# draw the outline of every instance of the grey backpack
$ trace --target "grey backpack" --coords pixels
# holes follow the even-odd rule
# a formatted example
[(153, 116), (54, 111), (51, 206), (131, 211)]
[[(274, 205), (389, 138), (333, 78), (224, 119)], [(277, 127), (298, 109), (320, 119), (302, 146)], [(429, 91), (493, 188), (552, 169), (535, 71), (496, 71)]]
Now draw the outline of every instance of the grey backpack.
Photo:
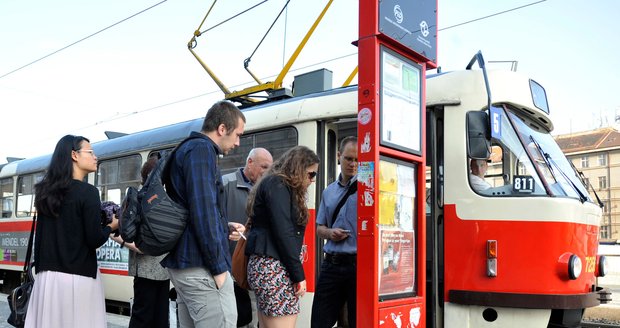
[(127, 242), (134, 242), (142, 253), (153, 256), (162, 255), (172, 250), (185, 229), (189, 213), (188, 209), (173, 200), (166, 189), (165, 185), (172, 187), (170, 183), (164, 183), (164, 177), (169, 180), (170, 165), (178, 148), (192, 137), (186, 139), (171, 152), (160, 159), (148, 176), (143, 186), (139, 191), (135, 188), (129, 187), (122, 203), (121, 210), (120, 230), (122, 239)]

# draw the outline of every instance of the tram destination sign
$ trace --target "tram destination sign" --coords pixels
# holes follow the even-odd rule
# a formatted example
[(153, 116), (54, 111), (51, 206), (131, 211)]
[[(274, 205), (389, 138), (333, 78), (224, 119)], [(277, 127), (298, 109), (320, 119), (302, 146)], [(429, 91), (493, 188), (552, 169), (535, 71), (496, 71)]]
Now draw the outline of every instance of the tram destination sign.
[(392, 0), (384, 0), (379, 2), (379, 32), (409, 48), (430, 61), (437, 63), (437, 1), (419, 0), (412, 1)]

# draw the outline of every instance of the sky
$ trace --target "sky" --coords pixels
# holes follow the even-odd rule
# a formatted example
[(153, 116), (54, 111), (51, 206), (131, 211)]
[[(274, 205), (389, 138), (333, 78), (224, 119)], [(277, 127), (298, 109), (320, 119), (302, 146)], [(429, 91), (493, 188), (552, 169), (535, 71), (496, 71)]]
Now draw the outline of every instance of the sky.
[[(202, 117), (213, 102), (223, 99), (224, 95), (187, 49), (187, 44), (212, 5), (212, 1), (166, 0), (117, 0), (95, 1), (71, 0), (1, 0), (0, 8), (0, 164), (7, 162), (7, 157), (28, 158), (52, 152), (57, 140), (67, 134), (84, 135), (93, 142), (106, 139), (104, 131), (130, 133)], [(438, 0), (438, 65), (445, 71), (464, 68), (479, 49), (489, 63), (489, 69), (510, 69), (511, 62), (516, 62), (518, 71), (531, 77), (545, 87), (555, 128), (554, 135), (576, 132), (613, 124), (615, 115), (620, 113), (620, 98), (616, 92), (620, 84), (620, 66), (616, 58), (620, 51), (616, 33), (620, 28), (620, 0), (583, 1), (575, 0)], [(242, 64), (256, 49), (249, 66), (250, 70), (263, 81), (273, 80), (325, 5), (328, 0), (290, 0), (287, 8), (258, 48), (259, 43), (287, 0), (217, 1), (199, 31), (215, 27), (197, 38), (196, 52), (231, 91), (248, 87), (252, 80)], [(294, 76), (320, 68), (332, 70), (334, 87), (341, 85), (357, 64), (357, 48), (350, 44), (358, 38), (358, 0), (336, 0), (283, 82), (289, 88)], [(257, 4), (256, 8), (216, 27), (218, 23)]]

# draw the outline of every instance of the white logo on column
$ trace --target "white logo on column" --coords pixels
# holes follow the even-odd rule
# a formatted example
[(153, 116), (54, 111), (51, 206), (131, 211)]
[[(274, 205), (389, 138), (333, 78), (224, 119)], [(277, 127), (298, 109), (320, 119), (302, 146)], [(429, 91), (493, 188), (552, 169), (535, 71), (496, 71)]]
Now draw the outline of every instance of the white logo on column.
[(429, 29), (428, 25), (426, 21), (422, 21), (421, 23), (420, 21), (420, 29), (423, 36), (426, 37), (429, 35)]
[(399, 5), (395, 5), (394, 8), (394, 15), (396, 20), (398, 24), (400, 24), (402, 23), (404, 18), (403, 13)]
[(421, 316), (420, 309), (420, 308), (415, 307), (417, 308), (412, 308), (410, 311), (410, 316), (409, 314), (410, 319), (410, 323), (413, 327), (417, 327), (420, 321)]
[(397, 316), (395, 313), (391, 313), (391, 318), (394, 324), (397, 328), (401, 328), (402, 326), (402, 321), (401, 317), (403, 315), (399, 313)]
[(365, 191), (364, 192), (364, 202), (365, 206), (371, 206), (374, 204), (374, 200), (371, 192), (367, 190)]
[(364, 138), (364, 140), (360, 148), (362, 153), (366, 153), (370, 152), (371, 148), (370, 141), (370, 132), (366, 132)]

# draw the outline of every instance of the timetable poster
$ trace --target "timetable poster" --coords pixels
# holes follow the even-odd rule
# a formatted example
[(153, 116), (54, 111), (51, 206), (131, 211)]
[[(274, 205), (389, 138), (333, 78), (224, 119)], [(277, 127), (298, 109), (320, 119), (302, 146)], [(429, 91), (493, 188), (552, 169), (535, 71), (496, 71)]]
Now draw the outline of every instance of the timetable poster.
[(381, 90), (381, 144), (415, 154), (421, 154), (421, 148), (422, 84), (422, 76), (420, 66), (409, 60), (387, 49), (383, 49), (382, 55)]
[(379, 224), (382, 226), (387, 226), (399, 228), (406, 231), (412, 231), (416, 228), (414, 227), (415, 181), (415, 171), (412, 164), (401, 164), (384, 160), (380, 160), (379, 165)]
[(379, 277), (379, 295), (382, 296), (414, 292), (415, 280), (415, 252), (414, 241), (415, 239), (413, 231), (406, 231), (382, 229), (380, 232), (380, 259), (379, 266), (380, 272)]
[(413, 294), (415, 290), (415, 261), (416, 257), (415, 236), (416, 227), (414, 218), (415, 208), (415, 168), (414, 164), (385, 157), (382, 157), (379, 163), (379, 225), (380, 230), (378, 267), (380, 268), (379, 281), (379, 296), (393, 298), (401, 294)]

